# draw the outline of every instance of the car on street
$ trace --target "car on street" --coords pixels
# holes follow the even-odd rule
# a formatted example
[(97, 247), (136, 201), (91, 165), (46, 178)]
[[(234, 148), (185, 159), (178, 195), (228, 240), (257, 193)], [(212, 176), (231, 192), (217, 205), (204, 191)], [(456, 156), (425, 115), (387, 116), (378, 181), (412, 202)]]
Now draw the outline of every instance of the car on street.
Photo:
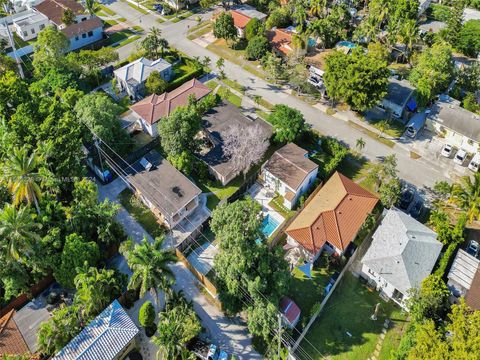
[(467, 156), (467, 152), (465, 150), (461, 149), (460, 150), (459, 149), (455, 155), (454, 160), (454, 161), (456, 164), (463, 165), (463, 164), (465, 161)]
[(413, 218), (418, 219), (422, 213), (423, 209), (423, 201), (419, 199), (420, 200), (416, 200), (414, 204), (410, 210), (409, 213)]
[(449, 144), (445, 144), (441, 151), (441, 155), (447, 158), (450, 158), (453, 152), (453, 147)]
[(480, 246), (478, 242), (474, 240), (470, 240), (469, 244), (466, 250), (469, 254), (475, 257), (477, 257), (478, 254), (480, 249)]
[(399, 208), (403, 210), (407, 210), (411, 203), (414, 199), (414, 194), (412, 190), (407, 188), (403, 190), (401, 196), (399, 203)]
[(477, 153), (472, 159), (469, 164), (468, 167), (471, 171), (476, 172), (478, 172), (480, 167), (480, 153)]

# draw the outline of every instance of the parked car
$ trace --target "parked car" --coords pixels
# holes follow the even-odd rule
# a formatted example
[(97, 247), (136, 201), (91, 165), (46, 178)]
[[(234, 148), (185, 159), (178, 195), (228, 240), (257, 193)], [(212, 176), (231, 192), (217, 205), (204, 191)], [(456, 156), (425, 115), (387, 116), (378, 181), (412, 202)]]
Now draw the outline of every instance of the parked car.
[(323, 87), (323, 81), (317, 77), (315, 76), (310, 76), (306, 81), (317, 88), (319, 88)]
[(469, 244), (466, 250), (469, 254), (475, 257), (478, 255), (480, 248), (480, 246), (478, 242), (474, 240), (470, 240)]
[(450, 158), (453, 152), (453, 147), (449, 144), (445, 144), (441, 151), (441, 155), (447, 158)]
[(217, 346), (213, 344), (211, 344), (209, 348), (209, 350), (207, 356), (207, 360), (218, 360)]
[(478, 172), (480, 167), (480, 153), (477, 153), (472, 159), (469, 164), (468, 167), (471, 171), (476, 172)]
[(414, 194), (413, 191), (407, 188), (402, 191), (401, 197), (399, 203), (399, 208), (403, 210), (404, 210), (408, 209), (409, 205), (410, 205), (414, 198)]
[(467, 152), (465, 150), (461, 149), (460, 150), (459, 149), (455, 155), (454, 160), (454, 161), (456, 164), (463, 165), (463, 164), (465, 161), (467, 156)]
[(409, 212), (409, 213), (413, 218), (418, 219), (420, 216), (423, 210), (423, 201), (421, 200), (417, 200), (412, 207)]

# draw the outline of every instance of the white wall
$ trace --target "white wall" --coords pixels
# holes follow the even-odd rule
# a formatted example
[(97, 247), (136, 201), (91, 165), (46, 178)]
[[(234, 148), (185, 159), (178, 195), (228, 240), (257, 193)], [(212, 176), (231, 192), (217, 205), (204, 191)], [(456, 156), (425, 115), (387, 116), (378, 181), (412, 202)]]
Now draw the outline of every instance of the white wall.
[(479, 152), (479, 142), (469, 138), (463, 135), (445, 127), (437, 122), (429, 119), (427, 123), (429, 127), (434, 129), (438, 133), (445, 134), (445, 141), (455, 147), (459, 149), (463, 149), (469, 153), (473, 154)]
[(21, 26), (17, 23), (14, 23), (13, 26), (17, 35), (24, 41), (28, 41), (37, 37), (39, 32), (45, 28), (48, 24), (48, 20), (46, 19), (43, 21), (39, 21), (32, 24)]
[[(374, 281), (375, 281), (377, 290), (385, 295), (392, 300), (396, 288), (390, 283), (384, 279), (381, 275), (374, 272), (366, 265), (362, 263), (362, 272), (364, 276)], [(407, 297), (406, 294), (403, 294), (403, 302), (401, 303), (395, 302), (404, 308), (406, 308), (404, 302)]]

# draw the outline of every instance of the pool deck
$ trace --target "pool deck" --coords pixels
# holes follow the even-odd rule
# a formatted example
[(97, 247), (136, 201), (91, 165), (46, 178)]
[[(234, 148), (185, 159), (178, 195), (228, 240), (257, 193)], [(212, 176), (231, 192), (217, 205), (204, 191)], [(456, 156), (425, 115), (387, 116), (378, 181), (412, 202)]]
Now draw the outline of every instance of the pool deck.
[(265, 217), (268, 215), (278, 222), (279, 226), (285, 221), (285, 218), (270, 206), (268, 205), (270, 201), (274, 198), (275, 194), (273, 191), (264, 187), (259, 183), (255, 183), (248, 191), (252, 198), (256, 201), (262, 205), (262, 212)]

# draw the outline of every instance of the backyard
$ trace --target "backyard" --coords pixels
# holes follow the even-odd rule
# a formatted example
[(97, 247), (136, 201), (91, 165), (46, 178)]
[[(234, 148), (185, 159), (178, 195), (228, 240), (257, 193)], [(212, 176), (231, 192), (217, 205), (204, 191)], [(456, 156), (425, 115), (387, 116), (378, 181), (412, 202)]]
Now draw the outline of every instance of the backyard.
[[(403, 331), (407, 325), (406, 316), (394, 303), (387, 303), (381, 299), (376, 291), (369, 289), (351, 274), (347, 272), (320, 315), (310, 329), (305, 339), (301, 344), (302, 348), (306, 350), (312, 359), (323, 359), (325, 355), (330, 359), (341, 360), (367, 360), (373, 355), (386, 318), (390, 319), (391, 323), (383, 341), (382, 347), (376, 359), (383, 360), (390, 359), (390, 352), (398, 346)], [(381, 304), (377, 320), (370, 320), (377, 304)]]
[(166, 231), (166, 229), (160, 225), (157, 219), (151, 211), (127, 188), (120, 193), (118, 197), (121, 204), (130, 214), (134, 219), (138, 221), (147, 232), (154, 238), (164, 235)]
[(195, 178), (195, 183), (201, 188), (202, 192), (209, 193), (207, 199), (207, 206), (211, 211), (218, 205), (220, 201), (228, 198), (234, 194), (239, 188), (243, 182), (243, 176), (238, 176), (228, 184), (224, 187), (218, 180), (214, 181), (201, 181), (197, 178)]

